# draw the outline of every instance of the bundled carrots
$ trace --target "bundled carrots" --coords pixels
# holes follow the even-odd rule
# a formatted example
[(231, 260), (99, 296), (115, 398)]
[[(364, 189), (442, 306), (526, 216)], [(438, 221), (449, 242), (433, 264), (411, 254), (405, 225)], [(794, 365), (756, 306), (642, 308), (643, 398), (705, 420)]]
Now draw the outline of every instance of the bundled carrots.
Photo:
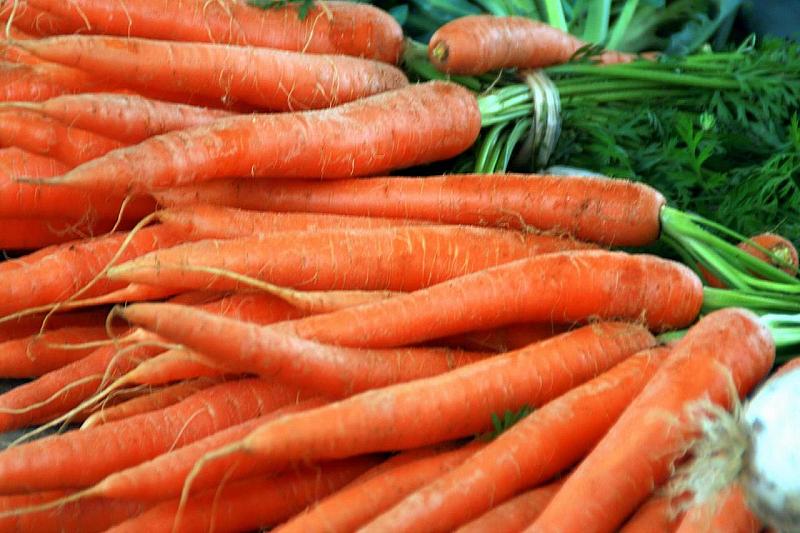
[[(671, 213), (659, 191), (621, 180), (541, 175), (385, 176), (392, 171), (446, 162), (473, 146), (481, 128), (481, 108), (472, 92), (448, 81), (410, 84), (396, 64), (403, 45), (397, 22), (377, 8), (344, 2), (315, 3), (301, 19), (299, 6), (288, 2), (265, 10), (237, 1), (19, 0), (0, 6), (0, 18), (7, 22), (0, 115), (0, 249), (17, 251), (0, 265), (0, 376), (32, 380), (0, 395), (0, 430), (25, 429), (26, 434), (0, 453), (0, 529), (48, 531), (234, 531), (267, 527), (280, 531), (578, 531), (610, 531), (623, 525), (646, 500), (629, 525), (670, 521), (663, 510), (687, 495), (657, 493), (699, 429), (684, 410), (704, 394), (720, 408), (730, 407), (730, 390), (743, 396), (770, 371), (778, 347), (798, 341), (792, 317), (761, 319), (741, 309), (701, 313), (740, 302), (762, 310), (760, 295), (703, 287), (701, 276), (742, 271), (768, 285), (796, 278), (797, 261), (791, 247), (758, 241), (731, 266), (709, 253), (711, 268), (611, 248), (649, 245), (662, 236)], [(484, 18), (460, 20), (438, 32), (430, 46), (437, 65), (453, 73), (566, 62), (584, 43), (540, 23), (501, 20), (533, 46), (514, 51), (483, 34), (478, 44), (494, 48), (485, 65), (462, 51)], [(730, 521), (756, 523), (738, 491), (718, 496), (735, 511)], [(681, 528), (696, 527), (703, 507), (686, 510)], [(775, 300), (790, 311), (800, 307), (789, 295)], [(50, 429), (59, 433), (27, 442)], [(653, 408), (671, 418), (652, 419)]]

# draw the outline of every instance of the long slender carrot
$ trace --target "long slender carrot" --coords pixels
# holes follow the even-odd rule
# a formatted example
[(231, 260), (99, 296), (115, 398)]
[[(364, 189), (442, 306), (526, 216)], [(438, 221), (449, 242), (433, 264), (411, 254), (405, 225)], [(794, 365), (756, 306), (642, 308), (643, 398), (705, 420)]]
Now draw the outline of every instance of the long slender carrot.
[(125, 318), (164, 338), (181, 344), (235, 371), (254, 373), (283, 381), (304, 389), (335, 397), (347, 396), (354, 393), (444, 373), (461, 366), (472, 364), (485, 358), (484, 354), (434, 348), (404, 348), (377, 350), (365, 350), (324, 345), (289, 335), (253, 324), (225, 318), (184, 306), (169, 304), (136, 304), (120, 311)]
[(723, 405), (731, 401), (730, 394), (733, 384), (740, 395), (744, 394), (767, 374), (774, 360), (775, 346), (768, 331), (751, 312), (739, 309), (726, 309), (704, 316), (674, 347), (673, 354), (603, 439), (577, 468), (532, 527), (537, 532), (572, 530), (579, 531), (614, 531), (654, 488), (669, 476), (671, 466), (695, 431), (686, 421), (684, 410), (689, 403), (702, 398)]
[[(473, 444), (450, 450), (427, 449), (420, 451), (414, 450), (398, 455), (374, 468), (375, 472), (369, 471), (346, 487), (328, 497), (274, 530), (281, 533), (319, 531), (327, 531), (331, 533), (355, 531), (408, 494), (432, 480), (456, 467), (481, 447), (482, 443)], [(400, 464), (391, 465), (393, 461)]]
[[(45, 511), (21, 514), (9, 514), (0, 518), (0, 530), (11, 532), (61, 533), (68, 532), (99, 533), (118, 523), (136, 516), (148, 508), (152, 504), (130, 501), (95, 499), (89, 499), (54, 507)], [(0, 513), (5, 514), (10, 511), (64, 498), (70, 493), (63, 491), (50, 491), (23, 495), (0, 496)]]
[(262, 424), (290, 414), (312, 409), (326, 404), (327, 400), (320, 398), (313, 398), (282, 407), (268, 414), (249, 420), (214, 433), (180, 448), (157, 456), (148, 461), (111, 474), (99, 483), (89, 488), (81, 495), (81, 499), (96, 497), (100, 497), (110, 500), (158, 501), (180, 496), (185, 479), (194, 465), (204, 454), (242, 438)]
[(3, 107), (17, 107), (38, 112), (75, 127), (100, 134), (115, 140), (128, 143), (136, 143), (156, 135), (176, 130), (208, 123), (231, 114), (225, 111), (159, 101), (136, 95), (105, 93), (86, 93), (75, 95), (65, 95), (34, 103), (10, 102)]
[[(253, 237), (265, 237), (273, 233), (289, 231), (309, 231), (329, 229), (370, 229), (411, 225), (412, 222), (400, 219), (308, 213), (283, 213), (245, 210), (200, 204), (193, 204), (192, 206), (171, 208), (158, 212), (158, 218), (161, 223), (178, 228), (182, 231), (195, 233), (210, 239)], [(426, 222), (418, 222), (422, 226)]]
[[(299, 399), (298, 390), (261, 380), (249, 379), (221, 384), (202, 391), (174, 405), (159, 411), (146, 413), (86, 430), (57, 435), (4, 450), (0, 454), (0, 492), (5, 493), (84, 487), (91, 486), (113, 472), (129, 467), (233, 425), (260, 416)], [(88, 456), (85, 450), (93, 450)]]
[(93, 327), (82, 327), (64, 328), (46, 332), (42, 334), (0, 343), (0, 376), (8, 378), (19, 378), (40, 376), (47, 372), (54, 370), (89, 355), (94, 350), (90, 348), (78, 349), (68, 349), (50, 346), (52, 344), (61, 344), (84, 343), (88, 341), (107, 339), (107, 330), (101, 326)]
[(112, 220), (99, 221), (95, 220), (78, 221), (62, 218), (49, 219), (27, 218), (0, 218), (0, 250), (24, 250), (37, 249), (76, 241), (105, 233), (113, 228), (115, 224)]
[(597, 377), (546, 404), (505, 432), (458, 467), (410, 495), (362, 529), (365, 533), (381, 531), (451, 531), (473, 519), (527, 487), (537, 486), (578, 461), (599, 441), (629, 404), (643, 388), (670, 352), (666, 349), (655, 349), (637, 354)]
[(406, 227), (363, 229), (335, 229), (268, 234), (261, 237), (224, 240), (205, 240), (162, 250), (111, 269), (106, 275), (112, 280), (183, 289), (235, 290), (244, 287), (239, 281), (219, 274), (226, 271), (248, 276), (277, 285), (312, 290), (374, 290), (411, 291), (511, 261), (559, 251), (587, 249), (595, 246), (572, 240), (496, 229), (447, 226), (410, 226)]
[(37, 8), (30, 2), (23, 0), (17, 0), (3, 3), (0, 7), (0, 21), (7, 22), (13, 15), (12, 22), (15, 27), (36, 36), (73, 33), (79, 30), (83, 24), (77, 21), (71, 22), (59, 17), (46, 8)]
[(258, 477), (224, 485), (217, 489), (212, 489), (192, 497), (182, 507), (176, 499), (156, 506), (137, 517), (110, 529), (108, 533), (139, 532), (145, 530), (154, 532), (245, 531), (275, 525), (300, 512), (309, 505), (341, 488), (379, 462), (381, 456), (363, 456), (305, 468), (275, 477)]
[(363, 347), (399, 346), (471, 331), (527, 321), (565, 323), (585, 321), (591, 318), (643, 320), (653, 329), (670, 329), (686, 326), (695, 320), (702, 304), (702, 286), (696, 275), (683, 265), (651, 256), (601, 251), (575, 251), (549, 254), (517, 261), (457, 278), (413, 293), (401, 295), (384, 301), (303, 319), (281, 326), (297, 335), (324, 343)]
[(173, 93), (188, 93), (232, 103), (243, 103), (263, 110), (282, 111), (326, 108), (405, 86), (409, 81), (397, 67), (380, 62), (340, 55), (316, 55), (262, 48), (205, 43), (165, 41), (125, 37), (70, 35), (20, 42), (18, 46), (40, 58), (90, 73), (101, 79), (111, 77), (122, 68), (126, 72), (125, 85), (137, 89), (150, 89), (154, 87)]
[(60, 65), (44, 62), (32, 65), (17, 64), (4, 62), (0, 64), (0, 101), (4, 102), (15, 101), (42, 101), (59, 95), (108, 90), (117, 87), (113, 83), (100, 79), (82, 71)]
[(762, 529), (762, 525), (756, 516), (749, 508), (740, 485), (736, 484), (728, 488), (711, 501), (705, 504), (688, 509), (679, 526), (675, 529), (675, 533), (700, 533), (710, 531), (717, 533), (759, 533)]
[[(169, 0), (126, 0), (124, 4), (111, 3), (100, 0), (76, 0), (66, 3), (55, 0), (29, 0), (28, 3), (70, 22), (88, 32), (159, 39), (236, 44), (282, 49), (310, 53), (341, 54), (371, 58), (393, 63), (398, 61), (403, 45), (402, 30), (396, 21), (387, 13), (372, 6), (350, 2), (328, 1), (321, 5), (312, 6), (304, 18), (300, 18), (297, 5), (289, 4), (262, 11), (245, 3), (225, 0), (211, 3), (200, 0), (185, 1), (177, 4)], [(75, 33), (71, 31), (60, 31), (56, 33)]]
[(148, 412), (156, 411), (175, 404), (204, 389), (216, 384), (219, 380), (209, 379), (197, 379), (177, 383), (173, 385), (161, 388), (144, 395), (136, 397), (113, 406), (102, 408), (87, 418), (81, 426), (83, 430)]
[[(55, 303), (64, 300), (80, 289), (96, 276), (117, 253), (128, 235), (124, 233), (116, 233), (72, 244), (60, 245), (46, 248), (24, 257), (0, 265), (3, 281), (0, 285), (0, 315), (5, 315), (38, 306)], [(130, 243), (120, 255), (119, 260), (124, 261), (160, 247), (170, 246), (187, 238), (163, 228), (156, 226), (143, 229), (131, 237)], [(102, 279), (83, 295), (87, 297), (99, 295), (124, 285)]]
[(346, 457), (374, 451), (408, 449), (451, 440), (485, 430), (490, 424), (491, 414), (519, 408), (524, 404), (537, 406), (563, 393), (635, 352), (653, 344), (652, 336), (641, 326), (618, 323), (601, 323), (581, 328), (521, 350), (498, 356), (437, 376), (369, 391), (319, 408), (288, 416), (262, 426), (241, 441), (215, 452), (216, 460), (207, 459), (198, 465), (189, 485), (194, 488), (214, 487), (228, 472), (230, 465), (237, 464), (236, 477), (251, 472), (266, 471), (299, 460), (311, 461)]
[(569, 326), (545, 322), (540, 323), (515, 324), (508, 326), (487, 330), (456, 335), (438, 341), (436, 342), (449, 346), (455, 346), (470, 350), (504, 352), (517, 349), (567, 331)]
[(543, 510), (560, 487), (562, 482), (555, 482), (537, 488), (531, 489), (493, 508), (474, 520), (458, 528), (456, 533), (481, 533), (485, 532), (498, 533), (517, 533), (534, 520)]
[[(565, 63), (587, 44), (574, 36), (543, 23), (526, 17), (498, 17), (490, 15), (473, 15), (459, 18), (445, 24), (434, 33), (429, 42), (429, 58), (436, 68), (446, 73), (476, 75), (505, 68), (532, 69)], [(634, 59), (634, 55), (608, 51), (596, 58), (602, 63), (628, 62)]]
[(620, 528), (620, 533), (673, 533), (679, 524), (682, 513), (678, 510), (677, 500), (666, 494), (653, 493)]
[(666, 200), (659, 192), (642, 184), (617, 179), (516, 174), (500, 175), (446, 175), (423, 178), (393, 177), (328, 181), (323, 183), (292, 180), (219, 180), (194, 186), (159, 192), (157, 197), (164, 205), (207, 203), (248, 209), (293, 212), (309, 212), (424, 220), (443, 223), (499, 226), (568, 234), (582, 240), (617, 246), (637, 246), (653, 243), (660, 234), (659, 213)]
[[(51, 315), (48, 320), (46, 332), (69, 327), (94, 327), (104, 324), (108, 311), (107, 309), (99, 308), (88, 311), (78, 311)], [(0, 323), (0, 343), (40, 333), (45, 315), (30, 315), (16, 320)]]
[(15, 146), (27, 151), (54, 158), (71, 167), (90, 160), (125, 145), (101, 135), (63, 124), (44, 115), (29, 110), (2, 108), (0, 112), (0, 146)]
[(227, 118), (210, 125), (164, 134), (129, 148), (115, 151), (66, 173), (61, 181), (70, 185), (114, 191), (144, 191), (190, 184), (212, 179), (241, 176), (299, 178), (340, 178), (374, 174), (453, 157), (473, 144), (480, 130), (480, 116), (475, 97), (471, 92), (457, 85), (445, 82), (431, 82), (411, 86), (363, 99), (331, 109), (302, 113), (285, 113)]
[(214, 378), (234, 373), (223, 365), (219, 364), (200, 354), (185, 350), (172, 349), (165, 352), (143, 362), (124, 376), (126, 383), (131, 384), (154, 386), (163, 385), (183, 380), (201, 378)]

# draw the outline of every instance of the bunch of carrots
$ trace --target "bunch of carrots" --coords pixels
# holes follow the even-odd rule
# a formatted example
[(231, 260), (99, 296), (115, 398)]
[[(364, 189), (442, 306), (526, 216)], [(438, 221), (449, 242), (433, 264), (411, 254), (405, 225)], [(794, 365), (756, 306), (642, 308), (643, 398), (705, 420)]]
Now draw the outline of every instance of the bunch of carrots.
[[(397, 65), (403, 49), (403, 33), (391, 16), (369, 5), (332, 1), (305, 8), (284, 2), (266, 11), (234, 0), (69, 0), (14, 0), (0, 3), (0, 17), (6, 24), (0, 129), (0, 247), (14, 256), (0, 263), (0, 377), (30, 379), (0, 396), (0, 432), (31, 428), (0, 453), (0, 531), (245, 531), (265, 527), (281, 531), (636, 531), (699, 530), (722, 521), (756, 532), (761, 526), (737, 485), (710, 504), (669, 488), (674, 466), (686, 462), (698, 429), (686, 410), (701, 398), (727, 409), (752, 391), (799, 340), (797, 254), (792, 242), (770, 235), (744, 240), (738, 247), (697, 227), (696, 220), (669, 208), (658, 190), (612, 178), (533, 175), (387, 176), (393, 172), (453, 158), (476, 142), (482, 113), (473, 93), (446, 80), (411, 85)], [(538, 24), (549, 50), (536, 64), (567, 61), (582, 43)], [(646, 246), (661, 238), (677, 242), (689, 265), (647, 254), (613, 250)], [(455, 64), (456, 54), (434, 44), (431, 54)]]

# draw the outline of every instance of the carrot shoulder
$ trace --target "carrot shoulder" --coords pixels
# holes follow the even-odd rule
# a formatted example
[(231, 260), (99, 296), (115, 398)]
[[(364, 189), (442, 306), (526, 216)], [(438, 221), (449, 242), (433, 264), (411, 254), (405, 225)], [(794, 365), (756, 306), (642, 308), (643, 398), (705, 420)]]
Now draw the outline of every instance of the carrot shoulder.
[(431, 82), (406, 87), (326, 110), (234, 117), (218, 121), (213, 124), (165, 134), (148, 140), (136, 146), (114, 151), (89, 163), (80, 166), (63, 176), (62, 184), (114, 191), (144, 191), (190, 184), (213, 179), (243, 176), (263, 178), (287, 177), (296, 178), (339, 178), (368, 175), (449, 158), (467, 149), (476, 139), (480, 129), (480, 116), (475, 95), (454, 83)]
[(751, 312), (739, 309), (727, 309), (712, 313), (700, 320), (674, 348), (672, 357), (667, 361), (597, 446), (577, 468), (532, 527), (531, 531), (543, 532), (573, 530), (578, 531), (614, 531), (649, 494), (653, 487), (662, 484), (669, 475), (672, 464), (685, 448), (696, 431), (686, 420), (685, 410), (689, 403), (704, 398), (717, 404), (727, 405), (732, 382), (742, 396), (758, 383), (770, 370), (775, 356), (775, 345), (768, 331)]

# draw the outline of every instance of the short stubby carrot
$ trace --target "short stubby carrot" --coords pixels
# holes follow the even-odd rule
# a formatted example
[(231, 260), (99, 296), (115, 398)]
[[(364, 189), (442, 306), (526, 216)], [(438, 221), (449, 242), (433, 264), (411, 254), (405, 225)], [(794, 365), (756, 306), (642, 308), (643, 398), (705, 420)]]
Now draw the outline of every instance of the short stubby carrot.
[(160, 101), (133, 94), (95, 93), (83, 93), (74, 95), (64, 95), (33, 103), (10, 102), (5, 106), (31, 110), (78, 128), (103, 135), (121, 142), (133, 143), (140, 142), (152, 136), (176, 130), (208, 123), (231, 114), (226, 111)]
[(85, 430), (56, 435), (0, 451), (0, 493), (16, 493), (29, 491), (87, 487), (94, 484), (113, 472), (129, 467), (246, 420), (257, 417), (301, 399), (298, 390), (255, 378), (225, 383), (203, 390), (179, 403), (159, 411), (147, 413)]
[(315, 55), (264, 48), (193, 42), (189, 43), (124, 37), (81, 35), (71, 35), (21, 42), (18, 46), (42, 59), (84, 71), (102, 79), (111, 77), (122, 68), (125, 72), (124, 85), (135, 89), (164, 91), (177, 94), (184, 93), (219, 99), (225, 103), (242, 103), (267, 111), (282, 111), (326, 108), (405, 86), (409, 82), (398, 68), (384, 63), (341, 55)]
[(456, 533), (516, 533), (533, 521), (546, 506), (560, 487), (562, 482), (554, 482), (549, 484), (529, 490), (495, 507), (474, 520), (458, 528)]
[[(798, 275), (798, 253), (793, 243), (784, 237), (770, 232), (766, 232), (750, 238), (750, 242), (746, 241), (740, 243), (736, 246), (752, 256), (776, 267), (791, 275)], [(725, 284), (700, 264), (697, 269), (710, 287), (725, 288)], [(761, 248), (765, 249), (777, 257), (778, 261), (768, 256)], [(755, 245), (762, 247), (758, 249)]]
[(158, 198), (163, 205), (206, 203), (263, 211), (306, 212), (422, 220), (441, 223), (497, 226), (571, 235), (582, 240), (612, 246), (638, 246), (650, 244), (660, 237), (660, 213), (666, 199), (657, 191), (644, 184), (619, 179), (521, 174), (475, 175), (454, 175), (426, 177), (386, 177), (328, 181), (323, 183), (292, 180), (272, 180), (268, 182), (240, 179), (215, 181), (190, 187), (158, 192)]
[(24, 150), (53, 158), (71, 167), (98, 157), (110, 151), (124, 146), (124, 144), (98, 134), (67, 125), (39, 113), (23, 109), (0, 108), (0, 146), (15, 146)]
[[(429, 58), (436, 68), (446, 73), (476, 75), (505, 68), (532, 69), (564, 63), (570, 60), (576, 52), (588, 44), (573, 36), (544, 23), (525, 17), (498, 17), (490, 15), (472, 15), (456, 19), (444, 25), (435, 32), (429, 42)], [(630, 62), (635, 56), (616, 52), (606, 52), (597, 59), (604, 63)]]
[(730, 404), (732, 387), (743, 396), (767, 375), (774, 361), (775, 345), (770, 333), (750, 311), (731, 308), (707, 314), (676, 344), (670, 357), (606, 435), (576, 469), (530, 530), (539, 532), (562, 531), (615, 531), (635, 508), (659, 485), (669, 476), (674, 462), (684, 451), (698, 429), (687, 421), (686, 407), (692, 402), (704, 399), (719, 405)]
[(685, 327), (695, 320), (702, 306), (703, 294), (701, 282), (693, 272), (682, 264), (652, 256), (592, 250), (553, 253), (516, 261), (450, 280), (431, 287), (378, 302), (302, 319), (282, 326), (300, 336), (326, 343), (360, 347), (381, 347), (405, 345), (466, 332), (523, 322), (550, 322), (567, 324), (595, 318), (641, 320), (654, 329), (663, 330)]
[(375, 465), (383, 458), (379, 455), (369, 455), (297, 469), (279, 476), (259, 476), (214, 488), (190, 497), (182, 507), (177, 499), (169, 500), (158, 505), (138, 516), (109, 529), (107, 533), (137, 533), (143, 531), (155, 533), (168, 533), (208, 531), (245, 531), (274, 526), (296, 514), (320, 499), (336, 491)]
[(669, 349), (654, 349), (635, 355), (595, 378), (544, 405), (503, 433), (456, 468), (410, 495), (362, 529), (364, 533), (386, 531), (451, 531), (473, 519), (522, 490), (538, 485), (580, 460), (603, 436), (656, 371), (668, 354)]
[[(317, 54), (341, 54), (375, 59), (395, 64), (399, 59), (403, 45), (402, 30), (394, 18), (384, 11), (370, 5), (340, 1), (327, 1), (322, 5), (311, 5), (305, 17), (301, 17), (296, 4), (270, 6), (270, 9), (260, 9), (241, 2), (227, 0), (211, 2), (200, 0), (182, 1), (179, 5), (171, 0), (126, 0), (124, 4), (110, 3), (103, 0), (73, 0), (67, 3), (56, 0), (28, 0), (28, 4), (70, 23), (82, 32), (196, 42), (207, 42), (246, 45)], [(75, 31), (51, 31), (44, 34), (69, 34)]]
[(135, 304), (120, 311), (123, 317), (168, 340), (182, 344), (228, 369), (270, 377), (303, 389), (334, 397), (341, 397), (366, 390), (440, 374), (485, 359), (485, 354), (437, 348), (404, 348), (377, 350), (365, 350), (323, 345), (253, 324), (217, 316), (185, 306), (170, 304)]
[(367, 229), (330, 229), (313, 231), (283, 232), (252, 238), (202, 240), (151, 253), (113, 268), (106, 274), (112, 280), (188, 290), (193, 289), (232, 290), (248, 287), (245, 282), (225, 277), (224, 272), (239, 274), (277, 285), (307, 290), (374, 290), (411, 291), (518, 259), (556, 252), (594, 248), (594, 246), (569, 239), (486, 228), (429, 225)]
[(60, 181), (68, 185), (118, 192), (145, 191), (197, 183), (213, 179), (248, 176), (262, 178), (340, 178), (369, 175), (450, 158), (469, 148), (475, 141), (480, 130), (480, 114), (475, 96), (468, 90), (453, 83), (431, 82), (410, 86), (363, 99), (330, 109), (305, 112), (252, 115), (222, 119), (212, 124), (169, 133), (155, 137), (135, 146), (113, 151), (66, 173)]
[(623, 323), (600, 323), (575, 330), (517, 351), (497, 356), (436, 376), (365, 392), (318, 408), (286, 416), (258, 428), (242, 441), (215, 453), (217, 459), (208, 458), (198, 469), (190, 486), (198, 488), (213, 487), (226, 476), (232, 464), (238, 464), (236, 476), (273, 469), (292, 462), (342, 458), (371, 452), (407, 449), (448, 441), (484, 431), (491, 426), (491, 414), (520, 409), (524, 404), (536, 407), (562, 394), (636, 352), (654, 344), (654, 338), (641, 326)]

